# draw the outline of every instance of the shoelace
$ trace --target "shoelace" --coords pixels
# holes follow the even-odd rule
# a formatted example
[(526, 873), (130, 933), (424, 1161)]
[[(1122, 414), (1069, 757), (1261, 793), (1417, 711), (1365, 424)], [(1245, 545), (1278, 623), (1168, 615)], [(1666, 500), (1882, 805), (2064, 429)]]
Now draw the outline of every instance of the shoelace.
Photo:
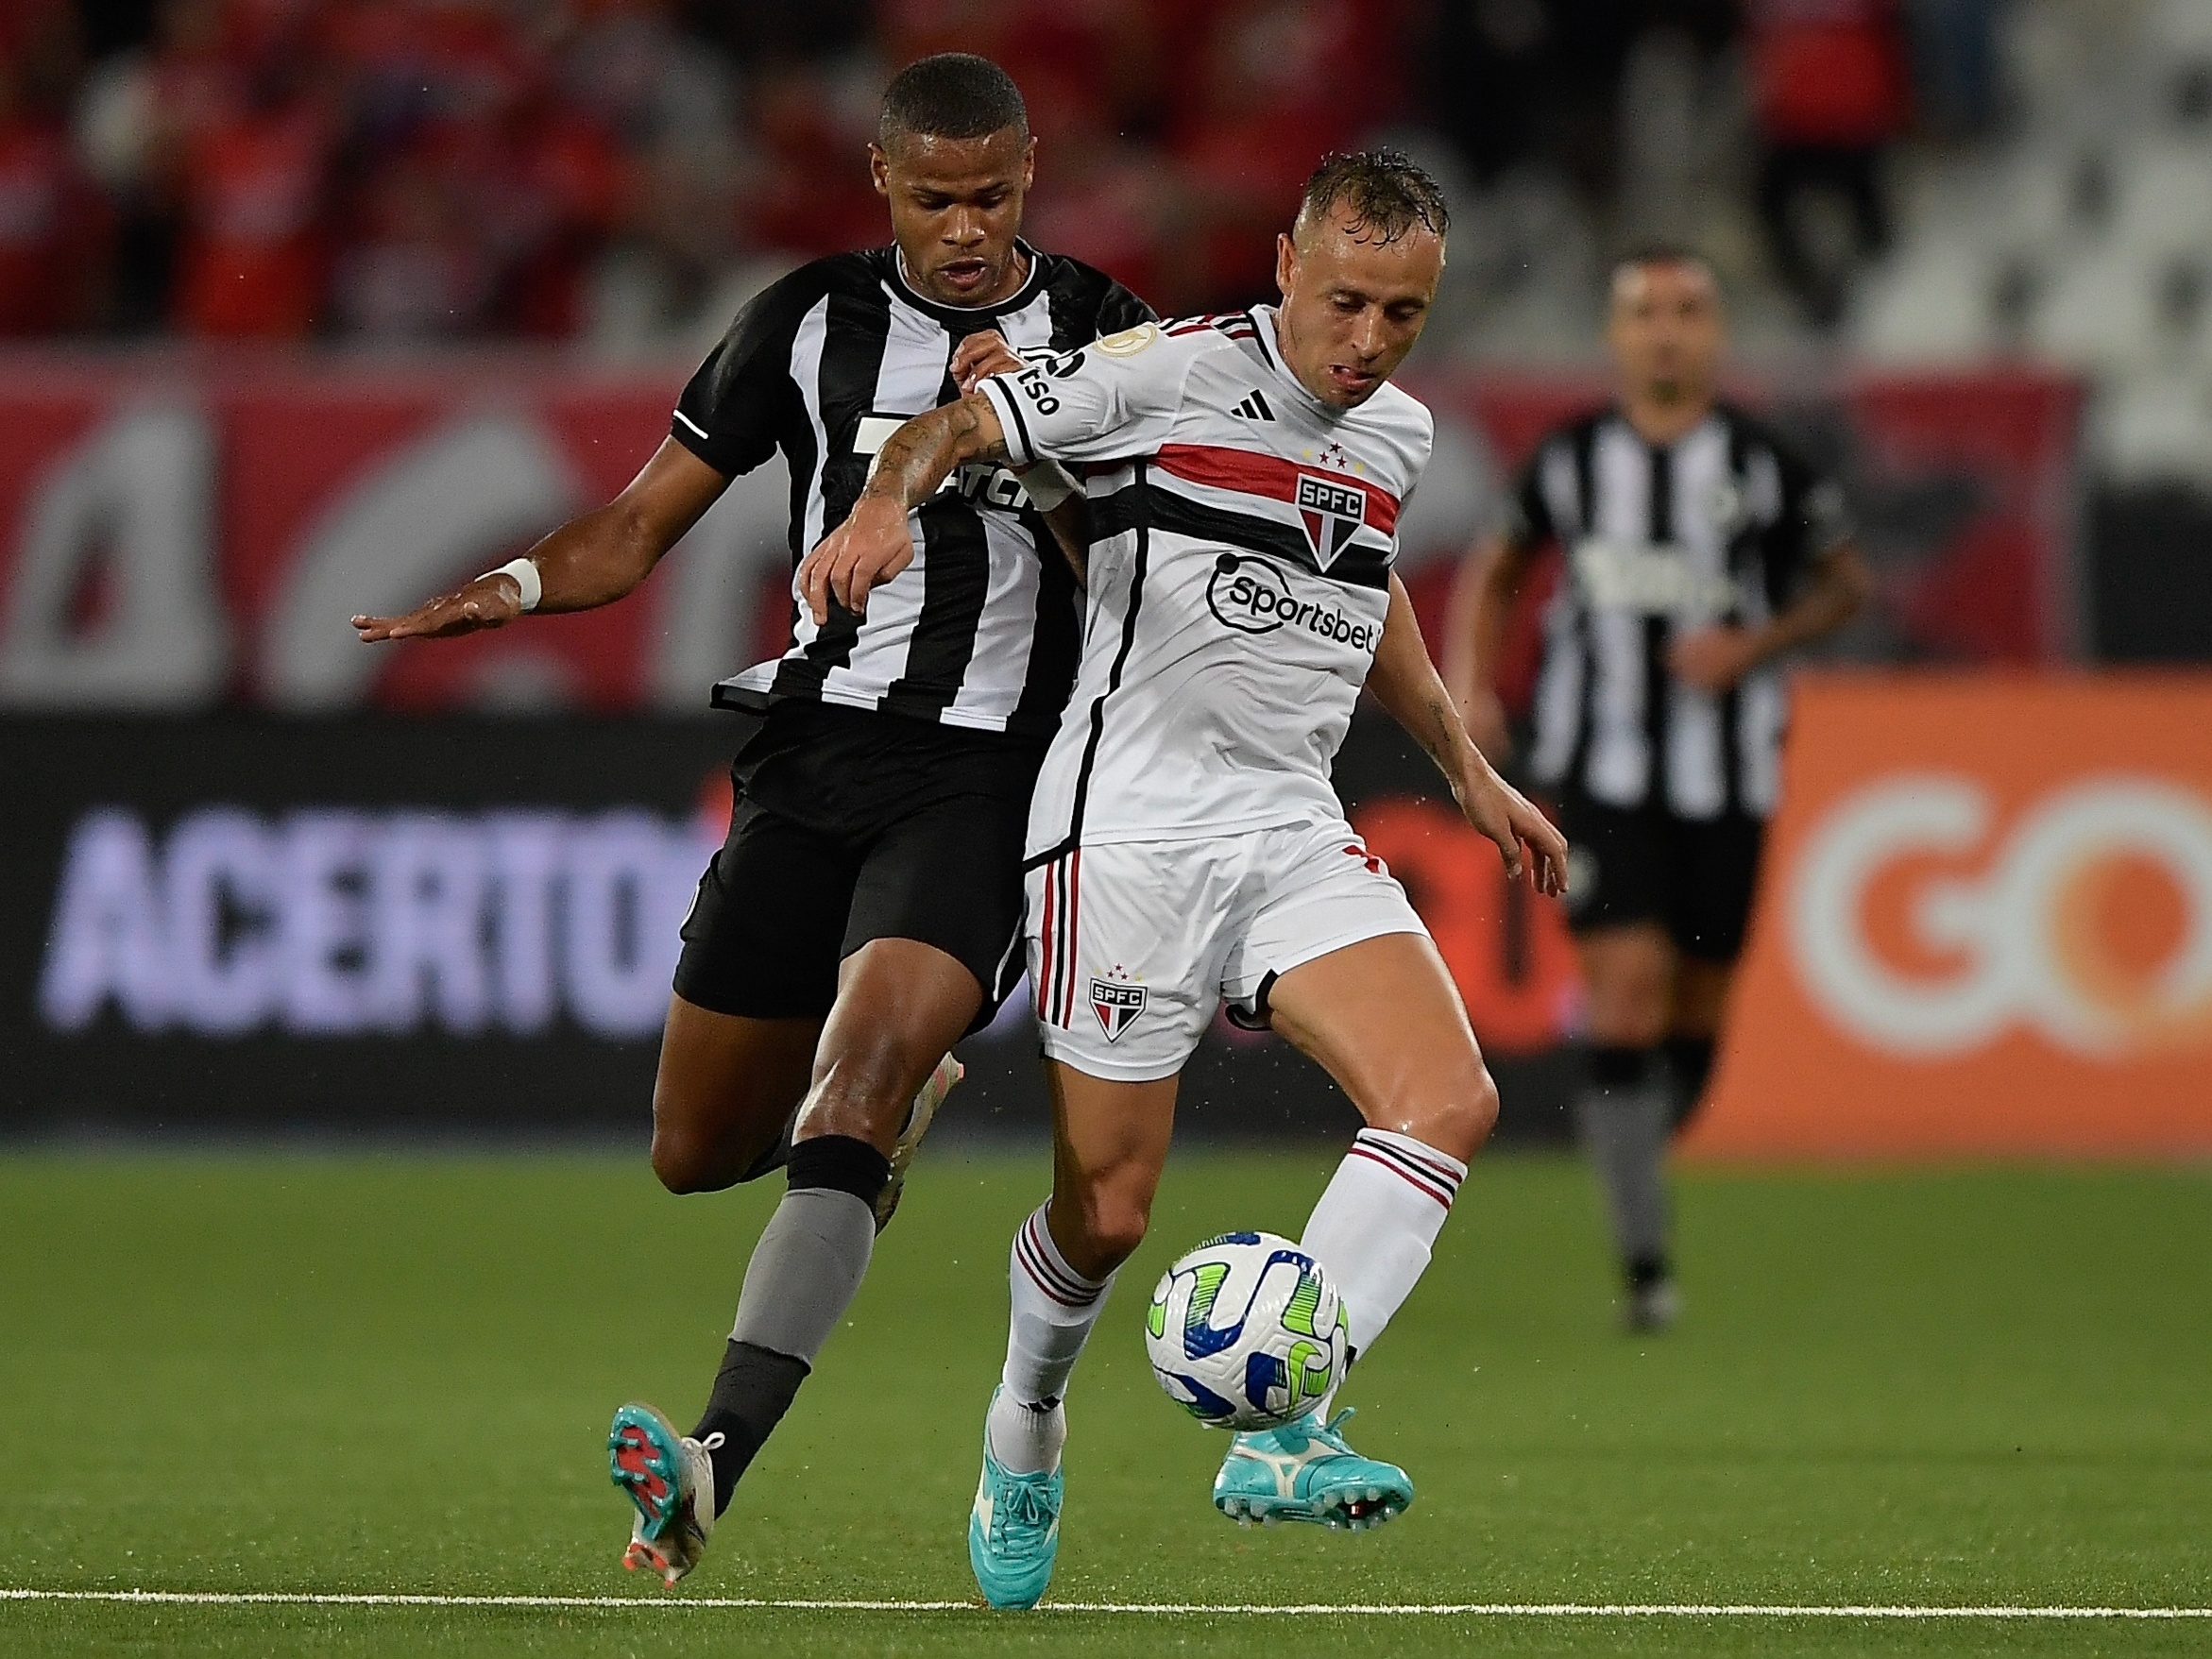
[[(704, 1539), (705, 1532), (698, 1518), (697, 1509), (700, 1502), (711, 1506), (715, 1499), (713, 1476), (710, 1469), (706, 1492), (693, 1494), (694, 1501), (686, 1511), (683, 1517), (686, 1526), (694, 1536)], [(706, 1437), (695, 1442), (701, 1450), (709, 1454), (726, 1443), (724, 1431), (715, 1430)]]
[(1011, 1488), (1004, 1501), (995, 1504), (993, 1510), (993, 1530), (1002, 1544), (1016, 1526), (1040, 1533), (1048, 1527), (1052, 1518), (1043, 1486), (1016, 1481)]
[(1356, 1408), (1347, 1406), (1326, 1423), (1309, 1431), (1311, 1438), (1320, 1441), (1334, 1450), (1349, 1455), (1354, 1455), (1342, 1436), (1341, 1427), (1355, 1414)]

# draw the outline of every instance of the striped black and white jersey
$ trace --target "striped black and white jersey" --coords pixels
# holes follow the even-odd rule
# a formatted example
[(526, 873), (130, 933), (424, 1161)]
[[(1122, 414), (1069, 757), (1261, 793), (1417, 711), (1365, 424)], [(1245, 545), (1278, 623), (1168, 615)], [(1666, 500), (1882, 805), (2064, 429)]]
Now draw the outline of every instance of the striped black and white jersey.
[(1536, 697), (1532, 770), (1539, 783), (1622, 809), (1654, 804), (1685, 819), (1708, 821), (1732, 811), (1765, 817), (1776, 801), (1785, 703), (1784, 669), (1769, 662), (1717, 697), (1676, 680), (1667, 669), (1667, 649), (1677, 634), (1713, 624), (1759, 625), (1788, 605), (1809, 567), (1852, 535), (1838, 486), (1810, 469), (1761, 421), (1721, 404), (1699, 425), (1666, 448), (1646, 443), (1617, 411), (1599, 413), (1557, 430), (1538, 448), (1517, 488), (1507, 539), (1524, 550), (1556, 540), (1565, 564), (1545, 619), (1545, 654)]
[(1084, 648), (1074, 697), (1046, 758), (1032, 801), (1028, 855), (1033, 860), (1077, 846), (1212, 837), (1341, 817), (1330, 772), (1381, 639), (1388, 608), (1397, 518), (1432, 452), (1434, 422), (1423, 405), (1390, 383), (1350, 411), (1317, 400), (1282, 363), (1271, 308), (1107, 336), (1082, 351), (985, 383), (1015, 463), (1046, 457), (1086, 465), (1092, 535)]
[[(780, 449), (791, 473), (791, 550), (794, 564), (850, 514), (879, 446), (904, 420), (959, 397), (948, 363), (967, 334), (995, 330), (1019, 353), (1046, 357), (1150, 319), (1149, 307), (1100, 271), (1021, 244), (1030, 271), (1019, 292), (996, 304), (970, 309), (939, 305), (909, 286), (893, 246), (811, 262), (770, 287), (747, 306), (681, 394), (671, 434), (725, 476), (747, 472)], [(976, 730), (1041, 738), (1053, 731), (1072, 683), (1080, 629), (1074, 582), (1045, 523), (1012, 473), (992, 464), (965, 466), (911, 516), (913, 564), (872, 595), (864, 619), (836, 604), (820, 627), (793, 594), (793, 643), (783, 656), (746, 669), (714, 687), (715, 705), (759, 710), (785, 699), (814, 700)]]

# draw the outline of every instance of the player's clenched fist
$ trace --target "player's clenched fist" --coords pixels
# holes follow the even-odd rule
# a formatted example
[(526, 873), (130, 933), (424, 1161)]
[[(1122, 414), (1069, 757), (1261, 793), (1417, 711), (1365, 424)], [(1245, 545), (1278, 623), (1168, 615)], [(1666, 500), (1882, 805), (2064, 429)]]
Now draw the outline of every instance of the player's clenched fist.
[(818, 627), (827, 623), (832, 600), (855, 615), (863, 615), (871, 589), (893, 579), (912, 562), (913, 550), (906, 506), (891, 495), (864, 493), (844, 523), (809, 551), (797, 572), (797, 588)]
[(973, 392), (983, 380), (996, 375), (1018, 373), (1028, 366), (996, 330), (983, 330), (964, 336), (955, 350), (949, 365), (950, 374), (962, 396)]
[(504, 625), (523, 614), (521, 587), (517, 578), (502, 571), (475, 578), (458, 589), (436, 598), (396, 618), (356, 615), (350, 619), (364, 643), (413, 637), (451, 637)]

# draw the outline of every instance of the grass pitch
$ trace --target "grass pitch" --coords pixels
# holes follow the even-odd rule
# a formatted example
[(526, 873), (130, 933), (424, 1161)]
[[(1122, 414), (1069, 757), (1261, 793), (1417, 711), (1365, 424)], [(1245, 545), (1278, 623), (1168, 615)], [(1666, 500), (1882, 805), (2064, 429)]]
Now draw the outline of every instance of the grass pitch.
[[(1421, 1494), (1405, 1518), (1370, 1536), (1235, 1530), (1206, 1500), (1222, 1440), (1175, 1413), (1151, 1383), (1139, 1343), (1145, 1291), (1178, 1249), (1234, 1225), (1297, 1231), (1330, 1159), (1193, 1152), (1175, 1160), (1146, 1251), (1128, 1269), (1074, 1386), (1065, 1535), (1053, 1597), (1086, 1601), (2212, 1605), (2212, 1181), (2204, 1172), (1999, 1172), (1865, 1176), (1691, 1175), (1680, 1191), (1687, 1321), (1666, 1339), (1626, 1339), (1608, 1323), (1609, 1273), (1584, 1173), (1562, 1160), (1501, 1157), (1478, 1163), (1427, 1279), (1352, 1384), (1358, 1446), (1405, 1464)], [(928, 1153), (850, 1320), (725, 1515), (706, 1566), (672, 1597), (618, 1570), (627, 1515), (604, 1474), (610, 1408), (642, 1395), (687, 1421), (701, 1401), (772, 1187), (679, 1201), (658, 1192), (639, 1157), (17, 1156), (0, 1160), (0, 1588), (958, 1600), (973, 1594), (962, 1545), (983, 1407), (1002, 1352), (1006, 1245), (1046, 1181), (1043, 1156), (967, 1156)], [(1436, 1617), (1263, 1619), (1201, 1615), (124, 1604), (0, 1600), (0, 1653), (574, 1654), (1147, 1652), (1328, 1640), (1397, 1653), (2206, 1652), (2212, 1623), (1863, 1622), (1728, 1618)]]

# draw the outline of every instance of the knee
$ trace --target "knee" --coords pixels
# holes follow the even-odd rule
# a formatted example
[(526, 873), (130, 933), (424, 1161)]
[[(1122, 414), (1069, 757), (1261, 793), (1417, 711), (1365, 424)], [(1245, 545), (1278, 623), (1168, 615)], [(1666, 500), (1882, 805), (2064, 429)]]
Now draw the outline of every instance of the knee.
[(1071, 1265), (1090, 1278), (1100, 1278), (1118, 1268), (1142, 1244), (1149, 1227), (1149, 1195), (1109, 1186), (1086, 1191), (1071, 1207), (1080, 1241), (1068, 1253)]
[(1422, 1101), (1416, 1110), (1407, 1114), (1406, 1134), (1463, 1162), (1471, 1161), (1496, 1124), (1499, 1102), (1497, 1088), (1480, 1058), (1472, 1057), (1453, 1081)]
[(1644, 1048), (1656, 1045), (1664, 1038), (1669, 1024), (1670, 1000), (1668, 981), (1660, 974), (1628, 976), (1607, 987), (1593, 986), (1589, 1007), (1590, 1039), (1608, 1045)]
[(727, 1169), (728, 1160), (719, 1155), (719, 1150), (697, 1136), (656, 1126), (652, 1141), (650, 1159), (655, 1175), (670, 1193), (680, 1195), (720, 1190), (733, 1184), (736, 1177)]
[(841, 1044), (820, 1068), (799, 1119), (805, 1135), (837, 1134), (888, 1144), (897, 1135), (913, 1092), (944, 1052), (940, 1047), (925, 1057), (897, 1034), (878, 1032)]

